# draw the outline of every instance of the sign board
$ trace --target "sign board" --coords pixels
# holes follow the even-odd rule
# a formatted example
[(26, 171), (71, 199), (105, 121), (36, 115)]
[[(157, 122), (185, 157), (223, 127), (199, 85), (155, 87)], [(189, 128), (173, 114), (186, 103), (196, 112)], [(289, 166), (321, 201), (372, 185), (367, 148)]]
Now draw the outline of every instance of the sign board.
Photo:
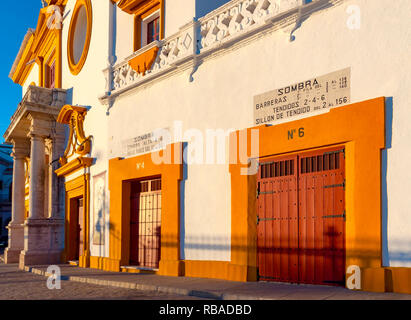
[(291, 85), (278, 89), (258, 95), (254, 97), (254, 125), (271, 124), (277, 122), (283, 122), (304, 115), (317, 113), (323, 110), (344, 105), (350, 103), (350, 85), (351, 79), (350, 68), (348, 68)]
[(156, 151), (164, 149), (169, 141), (169, 137), (164, 133), (168, 133), (170, 131), (167, 129), (160, 129), (136, 137), (131, 139), (125, 140), (122, 143), (122, 152), (125, 157), (133, 156)]

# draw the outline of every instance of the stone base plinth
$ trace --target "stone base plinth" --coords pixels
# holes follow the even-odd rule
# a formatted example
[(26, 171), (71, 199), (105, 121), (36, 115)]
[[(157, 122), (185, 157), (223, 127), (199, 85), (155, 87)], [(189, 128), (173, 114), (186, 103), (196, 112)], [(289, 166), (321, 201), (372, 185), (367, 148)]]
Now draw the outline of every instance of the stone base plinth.
[(4, 263), (6, 264), (10, 264), (19, 263), (19, 258), (21, 251), (22, 250), (14, 250), (10, 248), (6, 248), (4, 254)]
[(25, 221), (24, 230), (24, 250), (20, 252), (19, 261), (19, 266), (21, 269), (25, 266), (34, 265), (44, 265), (57, 264), (61, 262), (61, 254), (63, 250), (64, 242), (63, 238), (64, 236), (64, 221), (57, 219), (29, 219)]
[(9, 235), (8, 246), (5, 251), (4, 255), (4, 259), (6, 264), (17, 263), (19, 262), (19, 257), (20, 253), (24, 248), (24, 226), (21, 224), (16, 224), (12, 223), (7, 227)]
[(48, 252), (40, 251), (23, 251), (20, 253), (19, 260), (19, 268), (23, 270), (25, 266), (40, 265), (53, 265), (61, 263), (61, 251)]

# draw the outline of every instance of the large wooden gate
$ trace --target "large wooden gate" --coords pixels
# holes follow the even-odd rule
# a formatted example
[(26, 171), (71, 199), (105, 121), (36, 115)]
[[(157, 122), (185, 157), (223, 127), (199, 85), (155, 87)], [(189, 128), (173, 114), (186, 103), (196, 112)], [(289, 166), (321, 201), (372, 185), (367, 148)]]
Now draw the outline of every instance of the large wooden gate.
[(345, 255), (345, 172), (344, 151), (341, 147), (325, 150), (309, 152), (288, 156), (265, 159), (260, 162), (257, 185), (257, 239), (259, 276), (261, 280), (303, 283), (344, 285)]

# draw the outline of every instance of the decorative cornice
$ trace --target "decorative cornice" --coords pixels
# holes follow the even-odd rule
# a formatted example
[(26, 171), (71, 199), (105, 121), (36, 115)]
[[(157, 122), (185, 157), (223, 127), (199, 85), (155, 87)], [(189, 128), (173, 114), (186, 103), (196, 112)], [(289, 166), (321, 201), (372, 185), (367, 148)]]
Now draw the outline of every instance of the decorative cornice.
[(153, 1), (149, 0), (112, 0), (112, 2), (117, 3), (117, 6), (122, 10), (130, 14), (132, 14), (136, 12), (142, 7), (151, 2)]
[[(65, 102), (66, 98), (66, 90), (60, 89), (51, 89), (34, 86), (29, 86), (22, 100), (18, 105), (17, 109), (11, 118), (10, 124), (3, 136), (7, 142), (23, 134), (17, 134), (17, 131), (27, 131), (30, 124), (28, 120), (28, 114), (33, 113), (40, 115), (49, 119), (55, 119), (59, 113), (61, 108)], [(27, 132), (22, 135), (26, 136)]]
[(69, 174), (73, 173), (82, 168), (86, 168), (91, 166), (94, 160), (94, 158), (84, 157), (77, 157), (77, 158), (65, 164), (61, 167), (54, 171), (59, 177), (62, 176), (66, 176)]

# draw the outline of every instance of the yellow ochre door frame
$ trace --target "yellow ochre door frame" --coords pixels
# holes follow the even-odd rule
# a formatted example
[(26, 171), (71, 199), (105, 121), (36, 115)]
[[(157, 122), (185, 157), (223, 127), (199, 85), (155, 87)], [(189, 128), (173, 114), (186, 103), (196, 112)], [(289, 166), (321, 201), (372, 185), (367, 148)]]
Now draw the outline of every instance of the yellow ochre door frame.
[[(346, 266), (355, 265), (361, 268), (363, 290), (384, 286), (384, 270), (382, 266), (382, 244), (381, 151), (385, 146), (385, 98), (383, 97), (332, 109), (327, 113), (273, 126), (261, 126), (241, 130), (243, 135), (247, 137), (247, 151), (251, 150), (251, 130), (257, 130), (259, 137), (259, 158), (303, 151), (335, 145), (345, 146), (346, 163)], [(255, 281), (257, 277), (256, 175), (242, 175), (241, 170), (247, 167), (240, 162), (239, 142), (240, 131), (231, 133), (230, 140), (231, 205), (232, 222), (231, 231), (231, 262), (228, 267), (237, 272), (228, 272), (228, 279), (240, 281)], [(290, 138), (289, 132), (302, 132)]]

